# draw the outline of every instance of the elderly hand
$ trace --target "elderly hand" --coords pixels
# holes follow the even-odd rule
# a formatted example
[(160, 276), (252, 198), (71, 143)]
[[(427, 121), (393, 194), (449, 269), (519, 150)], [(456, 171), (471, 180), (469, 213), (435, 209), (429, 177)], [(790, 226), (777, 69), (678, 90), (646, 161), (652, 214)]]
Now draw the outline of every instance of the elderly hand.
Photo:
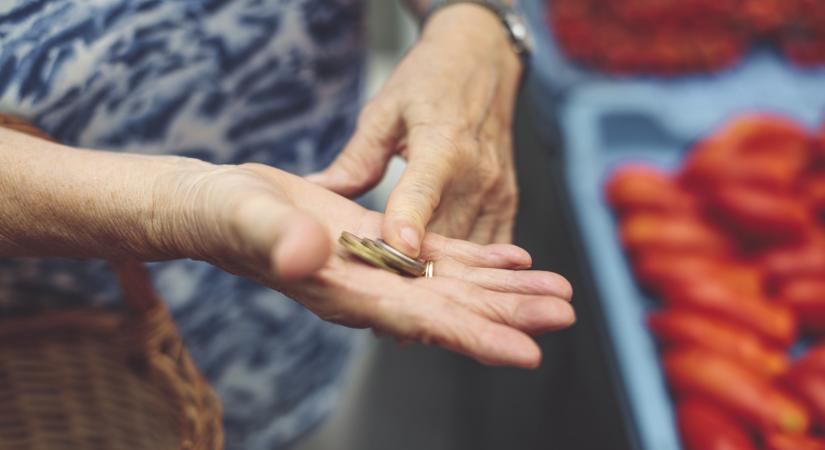
[(497, 244), (483, 246), (430, 233), (423, 236), (421, 257), (434, 261), (436, 277), (411, 279), (365, 265), (341, 254), (332, 244), (344, 230), (366, 237), (378, 237), (384, 217), (303, 179), (262, 165), (219, 166), (187, 158), (124, 154), (74, 149), (0, 129), (0, 187), (8, 194), (0, 198), (0, 256), (65, 256), (77, 258), (135, 259), (149, 261), (188, 258), (202, 260), (286, 293), (322, 318), (349, 326), (370, 327), (398, 338), (433, 343), (470, 356), (484, 363), (533, 367), (539, 363), (540, 351), (529, 335), (567, 327), (575, 320), (570, 304), (571, 286), (561, 276), (548, 272), (523, 270), (531, 265), (530, 255), (516, 246)]
[(390, 197), (381, 229), (384, 239), (407, 254), (418, 256), (425, 230), (480, 243), (510, 242), (517, 199), (516, 184), (512, 158), (511, 123), (521, 64), (496, 16), (478, 5), (460, 4), (436, 12), (428, 22), (419, 41), (404, 59), (378, 95), (363, 108), (354, 136), (330, 167), (309, 179), (345, 196), (358, 196), (379, 182), (390, 159), (399, 154), (409, 162), (400, 180)]
[[(365, 265), (348, 257), (334, 242), (343, 230), (360, 236), (378, 237), (383, 216), (305, 180), (263, 165), (222, 166), (208, 171), (197, 169), (167, 179), (158, 189), (158, 205), (171, 205), (173, 217), (179, 217), (162, 234), (177, 237), (169, 254), (186, 255), (212, 262), (226, 270), (253, 279), (287, 294), (324, 319), (352, 327), (369, 327), (400, 339), (434, 343), (488, 364), (534, 367), (540, 362), (540, 350), (529, 335), (560, 329), (574, 323), (574, 313), (569, 303), (572, 294), (570, 284), (560, 276), (549, 272), (525, 270), (532, 263), (528, 253), (513, 245), (495, 244), (484, 246), (429, 233), (423, 236), (421, 257), (435, 261), (434, 278), (407, 278)], [(157, 211), (159, 217), (170, 216), (166, 211)]]

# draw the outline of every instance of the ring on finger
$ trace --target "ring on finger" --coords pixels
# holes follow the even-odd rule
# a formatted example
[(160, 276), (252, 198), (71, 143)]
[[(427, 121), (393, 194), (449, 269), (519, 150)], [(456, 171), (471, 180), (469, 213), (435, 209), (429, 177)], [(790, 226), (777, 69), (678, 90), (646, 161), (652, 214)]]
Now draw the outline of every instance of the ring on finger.
[(434, 261), (432, 260), (428, 260), (425, 265), (425, 269), (424, 276), (427, 278), (432, 278), (434, 275)]

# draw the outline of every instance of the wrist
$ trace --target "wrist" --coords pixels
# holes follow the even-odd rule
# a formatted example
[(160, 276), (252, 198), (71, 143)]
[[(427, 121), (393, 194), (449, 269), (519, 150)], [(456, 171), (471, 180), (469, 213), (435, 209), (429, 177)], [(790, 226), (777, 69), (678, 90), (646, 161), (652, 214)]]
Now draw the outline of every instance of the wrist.
[(433, 42), (437, 45), (452, 43), (459, 45), (464, 53), (470, 53), (483, 57), (495, 56), (495, 63), (518, 79), (523, 69), (523, 64), (514, 48), (507, 31), (498, 16), (491, 10), (483, 6), (471, 3), (459, 3), (445, 6), (435, 11), (428, 19), (422, 31), (421, 40)]
[(226, 230), (227, 218), (219, 217), (222, 211), (216, 207), (221, 205), (220, 193), (215, 191), (214, 180), (223, 172), (234, 166), (220, 166), (196, 159), (171, 156), (159, 156), (153, 163), (152, 175), (146, 188), (149, 201), (138, 213), (136, 223), (141, 232), (146, 238), (146, 245), (144, 249), (148, 260), (164, 260), (186, 258), (202, 260), (223, 252), (222, 245), (227, 243), (223, 240), (229, 235)]

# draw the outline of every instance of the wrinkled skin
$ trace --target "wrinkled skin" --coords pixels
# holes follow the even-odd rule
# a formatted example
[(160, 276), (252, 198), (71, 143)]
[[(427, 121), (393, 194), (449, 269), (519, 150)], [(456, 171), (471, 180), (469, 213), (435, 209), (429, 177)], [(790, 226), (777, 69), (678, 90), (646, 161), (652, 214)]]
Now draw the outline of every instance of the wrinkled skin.
[[(349, 258), (335, 242), (342, 230), (368, 237), (378, 237), (384, 215), (367, 210), (349, 200), (295, 176), (263, 165), (225, 166), (196, 165), (163, 178), (156, 190), (157, 205), (176, 205), (172, 227), (160, 227), (157, 236), (178, 236), (158, 243), (169, 254), (188, 254), (286, 293), (325, 320), (353, 327), (369, 327), (402, 340), (432, 343), (469, 356), (487, 364), (534, 367), (540, 363), (540, 350), (530, 336), (568, 326), (576, 319), (569, 303), (572, 294), (570, 284), (558, 274), (524, 269), (532, 263), (528, 253), (514, 245), (494, 244), (485, 246), (428, 233), (423, 240), (421, 257), (435, 261), (435, 278), (408, 278), (368, 266)], [(168, 211), (157, 211), (158, 216), (168, 216)], [(179, 201), (167, 201), (171, 194)]]
[(381, 90), (362, 110), (354, 136), (330, 167), (310, 177), (312, 181), (348, 197), (361, 195), (380, 181), (391, 158), (397, 155), (407, 160), (407, 167), (389, 199), (381, 229), (384, 239), (410, 256), (419, 255), (422, 234), (427, 230), (480, 243), (510, 243), (517, 204), (516, 180), (513, 165), (511, 125), (515, 100), (522, 67), (502, 26), (493, 14), (475, 5), (455, 5), (439, 11), (428, 21), (420, 39), (405, 57)]

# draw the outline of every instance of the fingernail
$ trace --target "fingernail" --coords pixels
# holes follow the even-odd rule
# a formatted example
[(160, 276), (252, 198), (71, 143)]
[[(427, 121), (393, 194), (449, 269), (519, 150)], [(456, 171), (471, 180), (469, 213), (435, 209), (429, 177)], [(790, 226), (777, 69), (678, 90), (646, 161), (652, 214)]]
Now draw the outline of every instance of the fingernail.
[(401, 229), (399, 234), (401, 239), (406, 243), (413, 249), (418, 249), (420, 240), (419, 239), (418, 232), (414, 229), (410, 227), (405, 227)]

